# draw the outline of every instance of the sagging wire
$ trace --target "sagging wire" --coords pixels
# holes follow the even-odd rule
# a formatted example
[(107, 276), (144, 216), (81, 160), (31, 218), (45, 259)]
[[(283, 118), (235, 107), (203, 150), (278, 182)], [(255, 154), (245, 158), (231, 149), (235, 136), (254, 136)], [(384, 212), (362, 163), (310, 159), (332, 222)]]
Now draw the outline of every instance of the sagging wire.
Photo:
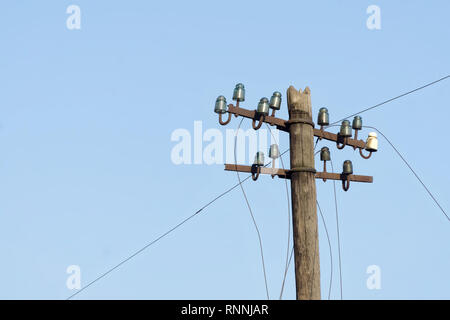
[[(341, 251), (340, 238), (340, 232), (339, 221), (338, 206), (337, 201), (336, 184), (334, 179), (333, 181), (333, 187), (334, 195), (335, 209), (336, 225), (337, 231), (338, 251), (339, 272), (340, 286), (340, 298), (342, 301), (343, 297), (343, 292), (342, 271)], [(330, 160), (332, 169), (333, 174), (334, 173), (334, 169), (333, 162), (334, 161)]]
[[(328, 230), (325, 219), (317, 199), (316, 200), (319, 210), (324, 227), (326, 234), (329, 247), (330, 259), (330, 281), (328, 293), (328, 299), (330, 299), (331, 295), (331, 294), (333, 271), (332, 249), (331, 242)], [(293, 246), (292, 248), (289, 257), (288, 264), (284, 274), (282, 287), (280, 295), (280, 300), (282, 297), (285, 280), (286, 280), (288, 269), (289, 269), (293, 254), (294, 248)], [(314, 146), (314, 150), (315, 150), (320, 139), (318, 138), (317, 138)], [(320, 151), (320, 150), (315, 152), (314, 156), (316, 156)], [(284, 153), (280, 156), (281, 160)], [(313, 276), (315, 272), (313, 268)], [(286, 153), (289, 149), (285, 151)], [(311, 291), (312, 289), (312, 284), (311, 286)], [(314, 259), (315, 261), (315, 256)]]
[[(330, 267), (331, 271), (330, 272), (330, 280), (328, 294), (328, 300), (330, 300), (331, 294), (332, 283), (333, 275), (333, 267), (332, 250), (331, 241), (328, 230), (323, 213), (320, 206), (319, 202), (316, 200), (316, 202), (318, 206), (322, 222), (324, 226), (329, 247), (330, 259)], [(293, 255), (294, 249), (293, 245), (292, 247), (288, 263), (288, 269), (289, 269)], [(313, 276), (314, 274), (314, 268), (313, 270)], [(312, 289), (312, 284), (311, 287)]]
[(441, 211), (444, 214), (448, 221), (450, 221), (450, 217), (449, 216), (434, 196), (429, 189), (415, 171), (399, 151), (393, 144), (380, 130), (375, 127), (371, 126), (362, 126), (365, 128), (369, 128), (375, 130), (384, 138), (397, 154), (418, 180)]
[[(285, 183), (287, 200), (288, 224), (288, 235), (287, 244), (286, 257), (284, 273), (279, 299), (281, 300), (282, 299), (282, 295), (285, 283), (285, 280), (288, 267), (289, 253), (290, 247), (291, 227), (290, 200), (289, 195), (289, 191), (287, 179), (284, 179)], [(270, 127), (267, 123), (265, 123), (273, 139), (277, 145), (279, 145), (279, 141), (277, 141)], [(280, 160), (283, 170), (285, 170), (284, 162), (281, 154), (280, 156)], [(275, 161), (275, 159), (272, 160)]]
[[(433, 85), (437, 83), (447, 79), (450, 78), (450, 75), (446, 75), (446, 76), (431, 82), (419, 87), (404, 93), (397, 96), (384, 101), (375, 105), (362, 110), (358, 112), (348, 116), (340, 120), (331, 123), (331, 125), (338, 123), (348, 118), (355, 116), (373, 109), (398, 99), (405, 96)], [(325, 126), (325, 127), (329, 127), (330, 125), (329, 126)]]
[[(266, 272), (264, 257), (262, 241), (260, 232), (257, 224), (252, 210), (240, 178), (239, 172), (236, 170), (238, 180), (245, 200), (254, 225), (257, 233), (259, 244), (262, 263), (263, 272), (266, 292), (267, 297), (268, 301), (270, 299)], [(236, 131), (234, 145), (234, 155), (235, 165), (237, 166), (236, 146), (237, 144), (237, 136), (244, 118), (242, 118), (240, 122)]]

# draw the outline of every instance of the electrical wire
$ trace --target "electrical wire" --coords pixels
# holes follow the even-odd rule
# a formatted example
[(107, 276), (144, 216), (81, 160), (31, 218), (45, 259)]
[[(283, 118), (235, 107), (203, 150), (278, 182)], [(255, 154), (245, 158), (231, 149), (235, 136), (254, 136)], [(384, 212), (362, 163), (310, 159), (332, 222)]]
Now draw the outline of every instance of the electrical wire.
[[(327, 226), (321, 209), (319, 204), (317, 200), (316, 200), (325, 230), (329, 247), (330, 259), (330, 281), (329, 288), (328, 299), (330, 299), (331, 294), (332, 282), (333, 272), (333, 268), (332, 249), (331, 242)], [(288, 264), (284, 275), (282, 289), (280, 295), (280, 300), (282, 297), (284, 286), (285, 281), (287, 274), (291, 261), (293, 254), (294, 247), (293, 246), (289, 257), (289, 259)], [(319, 141), (319, 139), (317, 139), (315, 143), (314, 150), (315, 150)], [(319, 150), (315, 152), (314, 156), (315, 156), (321, 151)], [(313, 276), (315, 271), (313, 267)], [(285, 151), (287, 152), (289, 149)], [(312, 287), (311, 285), (311, 289), (312, 291)], [(281, 155), (280, 158), (282, 158)]]
[[(261, 235), (248, 199), (244, 189), (240, 178), (239, 171), (236, 170), (237, 177), (245, 200), (254, 225), (257, 233), (259, 244), (263, 270), (264, 280), (267, 297), (268, 300), (270, 300), (268, 285), (265, 265), (263, 249), (262, 240)], [(236, 131), (235, 138), (234, 149), (234, 153), (235, 165), (237, 165), (236, 147), (237, 143), (237, 136), (239, 132), (240, 127), (244, 119), (243, 117), (240, 122)]]
[(426, 185), (407, 161), (404, 157), (388, 138), (378, 129), (376, 127), (368, 126), (362, 126), (365, 128), (369, 128), (377, 131), (389, 144), (397, 154), (410, 170), (421, 184), (426, 191), (445, 216), (446, 217), (448, 221), (450, 221), (450, 217), (449, 216)]
[(327, 239), (329, 247), (330, 261), (330, 279), (328, 295), (328, 300), (330, 300), (332, 284), (333, 276), (333, 264), (332, 249), (331, 242), (327, 226), (326, 225), (325, 219), (319, 203), (316, 199), (317, 206), (318, 206), (321, 217), (324, 227), (326, 234)]
[[(342, 301), (343, 297), (343, 291), (342, 270), (341, 254), (340, 233), (339, 221), (338, 206), (337, 201), (336, 184), (334, 179), (333, 182), (333, 187), (334, 195), (335, 209), (336, 225), (337, 231), (338, 251), (339, 274), (340, 284), (340, 298)], [(332, 160), (330, 160), (332, 168), (332, 172), (334, 173), (334, 168)]]
[(358, 112), (348, 116), (342, 119), (332, 123), (329, 126), (340, 122), (344, 120), (353, 116), (355, 116), (386, 104), (395, 100), (418, 91), (433, 85), (437, 83), (447, 79), (450, 78), (450, 74), (441, 78), (426, 84), (422, 86), (409, 91), (397, 96), (384, 101), (375, 105), (362, 110)]
[[(336, 223), (337, 233), (338, 251), (339, 271), (340, 296), (341, 301), (343, 298), (343, 293), (342, 268), (341, 255), (340, 234), (339, 219), (338, 208), (337, 199), (336, 186), (336, 182), (337, 181), (333, 180), (333, 189), (334, 195), (335, 211)], [(330, 160), (332, 169), (333, 174), (334, 173), (334, 169), (332, 160)], [(331, 124), (327, 127), (333, 127), (338, 125)]]
[[(450, 220), (449, 216), (439, 203), (436, 198), (431, 192), (430, 190), (421, 179), (405, 158), (389, 139), (381, 132), (378, 128), (370, 126), (362, 126), (365, 128), (369, 128), (377, 131), (389, 144), (414, 175), (424, 188), (448, 220)], [(338, 240), (338, 248), (339, 270), (340, 294), (340, 299), (343, 300), (343, 292), (342, 269), (342, 261), (341, 252), (340, 237), (339, 216), (337, 199), (336, 184), (333, 179), (333, 189), (335, 206), (336, 224)], [(288, 265), (288, 269), (289, 269), (293, 255), (294, 248), (292, 247), (289, 259)], [(322, 213), (320, 209), (320, 205), (318, 203), (319, 211), (321, 213), (323, 223), (326, 229), (324, 218)], [(334, 166), (331, 160), (332, 172), (334, 172)], [(314, 153), (317, 155), (320, 151), (320, 150)], [(284, 152), (285, 153), (289, 151), (289, 149)], [(330, 127), (335, 125), (331, 124)], [(316, 146), (318, 141), (316, 140)], [(331, 291), (331, 284), (330, 289)]]
[[(328, 230), (323, 213), (320, 206), (319, 202), (316, 200), (317, 206), (318, 204), (319, 211), (324, 227), (329, 247), (330, 259), (330, 270), (331, 268), (330, 275), (330, 281), (328, 293), (328, 300), (330, 300), (332, 284), (333, 272), (333, 268), (332, 249), (331, 242)], [(288, 269), (289, 269), (293, 255), (294, 247), (292, 246), (288, 264)], [(314, 275), (314, 268), (313, 270), (313, 277)]]
[[(330, 127), (346, 119), (360, 114), (376, 108), (400, 98), (418, 91), (442, 81), (450, 78), (450, 74), (441, 78), (409, 91), (397, 96), (384, 101), (375, 105), (362, 110), (332, 123), (325, 127)], [(388, 139), (376, 128), (371, 127), (380, 133), (397, 153), (416, 177), (445, 216), (450, 222), (450, 218), (449, 216), (438, 202), (429, 189), (423, 182), (409, 164), (400, 153)], [(342, 267), (341, 256), (340, 243), (339, 224), (338, 211), (336, 190), (335, 181), (333, 180), (334, 195), (335, 201), (336, 220), (337, 224), (338, 243), (339, 265), (340, 291), (340, 296), (341, 300), (343, 299), (342, 276)], [(288, 267), (289, 267), (293, 252), (293, 247), (291, 253), (289, 260)], [(316, 147), (319, 140), (317, 137), (314, 149)], [(333, 165), (331, 161), (333, 173), (334, 172)], [(367, 125), (362, 127), (368, 127)], [(314, 153), (317, 154), (318, 152)]]
[[(289, 260), (285, 269), (285, 271), (283, 277), (282, 285), (279, 298), (281, 301), (283, 293), (285, 284), (285, 279), (286, 281), (287, 274), (292, 257), (294, 247), (293, 246), (291, 252), (289, 256)], [(319, 141), (319, 138), (317, 138), (314, 147), (314, 151)], [(317, 151), (314, 155), (314, 156), (318, 154), (321, 151)], [(280, 155), (280, 159), (282, 160), (282, 155)], [(289, 149), (285, 151), (289, 151)], [(270, 128), (269, 129), (270, 131)], [(283, 168), (284, 170), (284, 167)]]
[[(208, 207), (216, 201), (232, 191), (252, 177), (249, 175), (239, 183), (236, 184), (220, 194), (207, 203), (199, 209), (193, 214), (189, 216), (179, 223), (158, 237), (123, 260), (93, 280), (76, 292), (66, 299), (69, 300), (82, 292), (95, 283), (103, 278), (107, 275), (115, 270), (133, 258), (171, 233), (193, 218), (197, 215), (203, 210)], [(286, 150), (279, 155), (282, 156), (290, 150)], [(270, 162), (264, 166), (270, 165), (272, 163)]]
[(69, 300), (77, 295), (89, 287), (93, 284), (101, 279), (122, 265), (130, 260), (134, 257), (148, 248), (178, 228), (182, 225), (187, 222), (198, 214), (205, 208), (211, 204), (215, 201), (234, 189), (238, 185), (236, 185), (223, 193), (210, 202), (190, 216), (185, 219), (172, 228), (167, 231), (157, 238), (134, 253), (110, 269), (95, 279), (67, 298)]
[[(415, 171), (398, 149), (378, 128), (371, 126), (363, 126), (363, 128), (368, 128), (372, 129), (376, 131), (384, 138), (397, 154), (404, 163), (414, 175), (437, 206), (441, 211), (447, 220), (450, 221), (450, 217), (440, 204), (436, 198), (432, 193), (429, 188), (422, 180)], [(333, 180), (334, 195), (335, 199), (336, 216), (336, 220), (338, 239), (339, 261), (340, 283), (340, 288), (341, 300), (343, 296), (342, 281), (342, 268), (340, 247), (339, 220), (335, 181)], [(332, 170), (334, 173), (333, 163), (331, 160)], [(331, 127), (336, 125), (330, 125)]]
[[(290, 246), (291, 228), (291, 223), (290, 204), (289, 191), (287, 179), (284, 179), (286, 190), (287, 201), (288, 230), (287, 249), (286, 256), (285, 267), (282, 284), (281, 287), (280, 295), (279, 299), (281, 300), (285, 283), (285, 280), (288, 267), (289, 254)], [(265, 123), (273, 139), (278, 146), (280, 144), (279, 143), (276, 139), (270, 127), (267, 123)], [(285, 170), (284, 162), (282, 157), (280, 154), (280, 160), (283, 170)]]
[[(331, 294), (332, 283), (333, 277), (333, 265), (332, 248), (329, 234), (328, 229), (326, 225), (325, 219), (320, 206), (319, 202), (316, 200), (322, 220), (325, 230), (328, 242), (329, 247), (330, 259), (330, 280), (328, 296), (328, 300), (330, 300)], [(315, 154), (316, 155), (322, 150), (318, 150)], [(316, 142), (316, 146), (317, 144), (317, 143), (318, 139)], [(333, 182), (334, 184), (334, 179)]]
[[(233, 190), (238, 186), (240, 186), (252, 176), (250, 174), (249, 176), (218, 196), (181, 222), (163, 234), (128, 257), (89, 283), (78, 291), (67, 298), (68, 300), (74, 297), (125, 263), (163, 238), (175, 230), (198, 214), (204, 209), (225, 195)], [(393, 98), (384, 101), (380, 103), (357, 112), (331, 124), (328, 127), (348, 118), (362, 113), (378, 107), (405, 96), (430, 86), (446, 79), (450, 78), (450, 74), (439, 79), (407, 92)], [(404, 158), (386, 137), (377, 129), (373, 128), (379, 132), (393, 148), (413, 173), (449, 221), (450, 221), (450, 218), (423, 182)], [(293, 247), (292, 249), (288, 263), (288, 267), (289, 267), (293, 252)], [(281, 156), (290, 150), (287, 148), (280, 156)], [(342, 280), (341, 282), (341, 299), (342, 297)], [(319, 140), (320, 139), (316, 139), (316, 146)], [(270, 161), (269, 163), (264, 166), (270, 165)], [(336, 205), (336, 213), (337, 211), (337, 203)]]

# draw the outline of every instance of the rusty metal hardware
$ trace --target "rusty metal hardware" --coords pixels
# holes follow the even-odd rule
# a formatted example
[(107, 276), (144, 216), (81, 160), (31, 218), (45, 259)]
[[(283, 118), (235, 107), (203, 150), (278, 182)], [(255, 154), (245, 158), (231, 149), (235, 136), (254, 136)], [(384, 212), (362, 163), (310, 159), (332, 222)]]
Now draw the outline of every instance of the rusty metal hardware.
[(371, 150), (367, 156), (362, 153), (362, 147), (361, 149), (360, 147), (359, 152), (362, 158), (367, 159), (369, 159), (371, 157), (372, 153), (372, 152)]
[(251, 167), (252, 180), (255, 181), (257, 180), (260, 174), (261, 170), (261, 166), (256, 165), (258, 164), (253, 164)]
[(231, 120), (231, 113), (228, 113), (228, 119), (225, 121), (222, 120), (222, 115), (224, 114), (220, 113), (219, 114), (219, 123), (222, 125), (227, 125)]
[(287, 171), (292, 174), (292, 173), (297, 172), (307, 172), (314, 173), (315, 175), (316, 171), (315, 168), (305, 167), (294, 167)]
[(258, 121), (259, 121), (257, 125), (256, 126), (256, 121), (258, 120), (254, 119), (252, 121), (252, 126), (254, 130), (256, 130), (260, 129), (260, 128), (264, 122), (265, 115), (264, 117), (264, 115), (260, 115)]
[[(339, 134), (340, 133), (336, 134), (330, 132), (324, 131), (319, 130), (321, 129), (313, 129), (314, 133), (314, 136), (318, 137), (319, 139), (322, 138), (330, 141), (339, 142), (341, 145), (344, 141), (344, 138), (340, 137)], [(355, 140), (351, 138), (345, 138), (345, 145), (352, 146), (354, 146), (358, 148), (364, 148), (366, 143), (362, 140)]]
[[(366, 183), (373, 183), (373, 176), (356, 175), (352, 174), (348, 175), (344, 175), (339, 173), (325, 172), (315, 172), (315, 178), (318, 179), (337, 180), (335, 181), (342, 180), (348, 178), (350, 181)], [(280, 178), (285, 178), (290, 179), (292, 171), (285, 169), (281, 169), (279, 168), (274, 170), (263, 166), (261, 166), (259, 170), (260, 174), (274, 175)], [(245, 173), (251, 173), (252, 171), (251, 166), (243, 165), (229, 164), (225, 164), (225, 171), (237, 171)], [(314, 168), (311, 172), (315, 171)]]
[[(236, 117), (241, 116), (245, 118), (251, 119), (255, 119), (259, 120), (260, 118), (256, 116), (256, 110), (250, 110), (237, 106), (232, 105), (234, 104), (228, 104), (228, 112), (234, 114)], [(289, 132), (289, 121), (280, 118), (269, 116), (264, 117), (262, 121), (282, 131)], [(340, 139), (338, 134), (333, 133), (323, 130), (313, 128), (313, 132), (314, 136), (320, 139), (324, 139), (330, 141), (336, 142)], [(365, 148), (365, 142), (362, 140), (356, 140), (349, 137), (346, 141), (346, 145), (358, 148)], [(307, 124), (313, 125), (312, 121), (308, 121)]]
[[(241, 116), (245, 118), (252, 119), (258, 119), (256, 110), (250, 110), (229, 104), (228, 107), (228, 112), (234, 114), (236, 117)], [(283, 131), (289, 132), (286, 123), (287, 121), (282, 119), (270, 116), (266, 116), (263, 121), (268, 124), (274, 126)]]
[(348, 191), (350, 186), (350, 182), (349, 175), (347, 175), (345, 179), (342, 179), (342, 187), (344, 191)]
[(293, 119), (286, 121), (286, 125), (289, 126), (296, 123), (300, 123), (307, 124), (313, 127), (314, 129), (315, 124), (311, 120), (304, 118), (299, 118), (297, 119)]
[(262, 152), (256, 152), (254, 163), (251, 168), (252, 178), (255, 182), (258, 178), (260, 173), (260, 169), (263, 165), (264, 167), (264, 153)]
[(344, 137), (340, 135), (340, 133), (337, 134), (336, 147), (341, 150), (342, 149), (348, 144), (348, 137)]

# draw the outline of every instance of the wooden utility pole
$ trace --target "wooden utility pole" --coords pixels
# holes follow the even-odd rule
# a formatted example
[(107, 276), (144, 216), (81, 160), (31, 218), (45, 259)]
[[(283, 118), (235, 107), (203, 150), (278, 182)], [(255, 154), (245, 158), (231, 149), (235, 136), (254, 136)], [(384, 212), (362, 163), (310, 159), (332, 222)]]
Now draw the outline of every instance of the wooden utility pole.
[(316, 198), (316, 193), (314, 155), (314, 139), (310, 90), (308, 86), (302, 93), (302, 89), (298, 91), (291, 85), (287, 91), (287, 99), (289, 114), (291, 179), (291, 189), (295, 267), (296, 285), (296, 295), (298, 300), (313, 299), (320, 299), (320, 271)]
[[(232, 115), (244, 117), (253, 120), (252, 125), (255, 130), (259, 129), (262, 123), (266, 123), (290, 134), (290, 170), (269, 168), (259, 163), (250, 166), (234, 164), (225, 164), (225, 170), (251, 173), (253, 180), (257, 180), (260, 174), (275, 176), (291, 180), (292, 215), (293, 223), (293, 236), (295, 260), (296, 296), (298, 300), (317, 300), (321, 299), (317, 208), (315, 179), (330, 180), (340, 180), (345, 191), (349, 189), (350, 181), (372, 183), (373, 177), (353, 174), (353, 168), (350, 160), (344, 161), (344, 169), (342, 173), (327, 172), (324, 164), (324, 172), (316, 172), (314, 157), (314, 137), (334, 142), (339, 150), (348, 145), (358, 150), (364, 159), (368, 159), (372, 153), (377, 151), (377, 142), (369, 135), (367, 142), (357, 139), (357, 131), (362, 128), (361, 118), (357, 119), (352, 126), (355, 131), (354, 139), (351, 138), (352, 128), (348, 126), (349, 122), (344, 120), (339, 133), (335, 134), (324, 130), (324, 126), (328, 125), (328, 121), (321, 120), (320, 129), (316, 129), (312, 119), (311, 96), (310, 90), (307, 86), (304, 91), (297, 90), (291, 85), (287, 91), (287, 100), (289, 115), (289, 121), (275, 117), (275, 111), (279, 109), (279, 104), (269, 105), (273, 110), (272, 115), (268, 115), (267, 98), (262, 98), (256, 110), (249, 110), (239, 106), (239, 101), (244, 101), (243, 85), (239, 84), (235, 87), (242, 91), (236, 95), (237, 105), (225, 105), (225, 99), (222, 95), (217, 99), (215, 110), (219, 115), (219, 121), (221, 125), (226, 125), (231, 121)], [(330, 160), (329, 149), (325, 148), (329, 155), (323, 157), (325, 162)], [(221, 116), (228, 112), (228, 119), (224, 121)], [(275, 92), (273, 97), (281, 97), (281, 93)], [(367, 156), (363, 154), (362, 149), (370, 152)]]

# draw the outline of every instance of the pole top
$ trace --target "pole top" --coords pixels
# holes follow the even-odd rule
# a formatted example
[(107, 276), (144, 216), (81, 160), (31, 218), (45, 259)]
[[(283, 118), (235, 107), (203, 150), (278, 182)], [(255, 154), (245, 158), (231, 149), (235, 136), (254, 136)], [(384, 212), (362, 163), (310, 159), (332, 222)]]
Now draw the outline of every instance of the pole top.
[(312, 112), (311, 107), (311, 99), (310, 95), (312, 91), (307, 86), (302, 92), (302, 89), (297, 90), (291, 85), (287, 90), (287, 100), (289, 112), (295, 111), (306, 113), (310, 116)]

